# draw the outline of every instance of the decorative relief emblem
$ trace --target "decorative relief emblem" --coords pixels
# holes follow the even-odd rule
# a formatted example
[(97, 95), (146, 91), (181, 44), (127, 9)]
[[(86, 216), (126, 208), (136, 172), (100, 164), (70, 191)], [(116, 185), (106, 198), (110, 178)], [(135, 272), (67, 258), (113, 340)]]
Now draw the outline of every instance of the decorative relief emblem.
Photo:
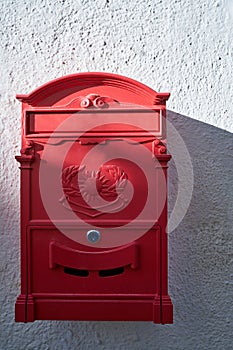
[[(110, 212), (117, 212), (125, 207), (128, 202), (124, 195), (124, 190), (127, 183), (127, 175), (122, 169), (115, 165), (109, 165), (103, 166), (97, 171), (90, 171), (86, 169), (85, 165), (80, 166), (74, 165), (64, 168), (62, 176), (62, 182), (64, 194), (60, 201), (65, 208), (84, 214), (90, 217), (97, 217), (105, 212), (101, 212), (106, 208)], [(101, 203), (101, 199), (105, 200), (105, 204)], [(66, 205), (66, 199), (69, 204), (70, 208)]]

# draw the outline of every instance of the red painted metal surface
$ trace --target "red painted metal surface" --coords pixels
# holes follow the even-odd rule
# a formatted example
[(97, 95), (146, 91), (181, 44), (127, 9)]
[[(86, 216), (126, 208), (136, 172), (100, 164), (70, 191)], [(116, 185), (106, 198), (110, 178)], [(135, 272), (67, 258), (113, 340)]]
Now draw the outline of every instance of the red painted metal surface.
[(16, 95), (22, 103), (22, 144), (21, 155), (16, 157), (21, 169), (21, 293), (16, 302), (16, 321), (23, 322), (38, 320), (151, 320), (156, 323), (172, 323), (172, 304), (168, 294), (167, 259), (167, 173), (167, 164), (170, 158), (166, 151), (166, 102), (170, 93), (158, 93), (138, 82), (119, 75), (103, 73), (81, 73), (60, 78), (45, 84), (28, 95)]

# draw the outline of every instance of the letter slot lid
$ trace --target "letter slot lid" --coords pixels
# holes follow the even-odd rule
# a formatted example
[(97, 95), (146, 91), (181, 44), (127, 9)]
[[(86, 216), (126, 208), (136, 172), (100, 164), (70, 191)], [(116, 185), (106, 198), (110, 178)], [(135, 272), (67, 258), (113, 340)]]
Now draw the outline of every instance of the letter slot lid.
[(16, 301), (16, 322), (30, 322), (37, 320), (130, 320), (152, 321), (156, 323), (172, 323), (172, 303), (168, 293), (167, 258), (167, 166), (170, 156), (166, 149), (166, 102), (170, 93), (159, 93), (138, 82), (120, 75), (105, 73), (80, 73), (63, 77), (47, 83), (27, 95), (16, 95), (22, 103), (22, 143), (21, 154), (15, 158), (20, 163), (21, 175), (21, 292)]

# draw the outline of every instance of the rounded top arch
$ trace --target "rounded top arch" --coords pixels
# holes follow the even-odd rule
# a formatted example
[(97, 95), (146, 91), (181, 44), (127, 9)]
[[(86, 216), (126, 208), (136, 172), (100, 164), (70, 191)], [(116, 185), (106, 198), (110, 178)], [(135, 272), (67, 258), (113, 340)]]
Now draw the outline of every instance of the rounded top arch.
[(149, 105), (165, 104), (170, 95), (169, 93), (159, 93), (140, 82), (124, 76), (116, 74), (101, 72), (87, 72), (83, 73), (78, 73), (65, 76), (52, 80), (34, 90), (28, 94), (19, 94), (15, 97), (22, 102), (34, 107), (53, 106), (62, 107), (70, 104), (72, 100), (84, 94), (94, 93), (111, 97), (116, 99), (121, 102), (129, 103), (133, 103), (137, 102), (140, 105), (148, 106)]

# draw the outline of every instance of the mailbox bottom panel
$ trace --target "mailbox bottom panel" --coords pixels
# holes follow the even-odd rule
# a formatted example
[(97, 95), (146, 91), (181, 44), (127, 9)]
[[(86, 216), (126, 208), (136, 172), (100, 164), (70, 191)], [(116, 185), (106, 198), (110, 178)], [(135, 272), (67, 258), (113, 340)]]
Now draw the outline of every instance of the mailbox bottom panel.
[[(160, 230), (157, 226), (151, 229), (139, 239), (129, 244), (110, 249), (103, 249), (98, 251), (93, 248), (83, 246), (69, 239), (63, 235), (55, 228), (43, 228), (31, 228), (28, 232), (28, 294), (37, 295), (41, 294), (46, 295), (65, 295), (72, 294), (77, 296), (86, 294), (93, 295), (103, 295), (110, 294), (114, 296), (126, 294), (147, 295), (145, 294), (154, 295), (159, 294), (160, 290), (160, 254), (161, 235)], [(132, 233), (125, 230), (126, 235)], [(79, 232), (81, 235), (82, 231), (80, 228)]]
[(36, 320), (68, 320), (101, 321), (152, 321), (156, 323), (168, 324), (173, 322), (173, 307), (169, 296), (164, 296), (162, 299), (158, 296), (137, 296), (137, 297), (128, 295), (127, 299), (124, 297), (114, 298), (106, 297), (93, 299), (87, 298), (78, 299), (70, 298), (39, 298), (29, 297), (27, 303), (27, 317), (24, 313), (26, 308), (22, 309), (19, 299), (16, 304), (16, 321), (27, 322), (32, 322)]
[[(48, 226), (34, 226), (27, 229), (27, 273), (22, 275), (22, 279), (26, 282), (27, 294), (19, 296), (16, 303), (16, 321), (27, 322), (38, 320), (99, 320), (152, 321), (156, 323), (172, 323), (172, 303), (166, 292), (166, 264), (163, 264), (161, 248), (162, 244), (162, 234), (159, 226), (155, 226), (137, 240), (125, 245), (116, 248), (99, 250), (83, 246), (76, 242), (72, 241), (60, 233), (55, 227)], [(124, 234), (131, 234), (127, 230)]]

